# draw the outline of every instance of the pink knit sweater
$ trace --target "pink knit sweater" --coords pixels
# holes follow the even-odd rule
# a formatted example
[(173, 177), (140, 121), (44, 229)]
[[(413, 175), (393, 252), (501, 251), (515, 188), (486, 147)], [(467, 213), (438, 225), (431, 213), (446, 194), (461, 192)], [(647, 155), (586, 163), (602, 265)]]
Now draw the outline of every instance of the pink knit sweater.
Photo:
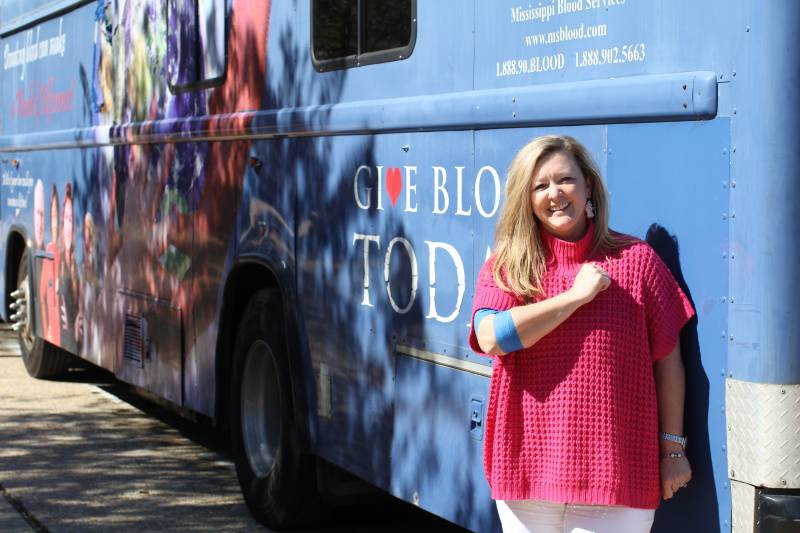
[[(608, 271), (613, 283), (532, 347), (494, 358), (485, 436), (484, 467), (495, 500), (539, 499), (565, 503), (613, 505), (656, 509), (660, 500), (658, 414), (652, 362), (669, 354), (678, 341), (680, 330), (695, 312), (660, 257), (645, 243), (637, 241), (617, 252), (589, 254), (594, 227), (575, 244), (545, 234), (543, 238), (549, 253), (548, 268), (542, 284), (549, 298), (569, 289), (583, 261), (597, 261)], [(479, 272), (472, 313), (481, 308), (504, 310), (525, 303), (494, 284), (490, 259)], [(482, 354), (473, 330), (468, 338), (472, 349)]]

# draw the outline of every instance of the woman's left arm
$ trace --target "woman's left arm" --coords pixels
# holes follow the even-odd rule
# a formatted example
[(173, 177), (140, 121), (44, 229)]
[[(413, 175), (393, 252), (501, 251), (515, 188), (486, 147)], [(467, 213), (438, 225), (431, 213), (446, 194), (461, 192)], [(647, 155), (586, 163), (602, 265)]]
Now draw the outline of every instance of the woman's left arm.
[[(654, 373), (658, 405), (660, 432), (683, 436), (684, 432), (683, 424), (685, 389), (685, 371), (678, 342), (675, 347), (667, 356), (657, 360), (654, 364)], [(681, 457), (669, 457), (670, 452), (683, 452), (683, 447), (678, 443), (660, 438), (660, 465), (662, 496), (665, 499), (669, 499), (692, 478), (691, 468), (688, 460), (685, 455)]]

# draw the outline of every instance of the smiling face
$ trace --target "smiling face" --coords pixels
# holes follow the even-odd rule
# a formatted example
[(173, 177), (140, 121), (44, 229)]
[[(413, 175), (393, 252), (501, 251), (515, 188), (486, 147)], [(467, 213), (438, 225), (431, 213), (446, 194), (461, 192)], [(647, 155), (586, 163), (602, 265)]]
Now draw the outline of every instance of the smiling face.
[(94, 226), (93, 219), (90, 213), (86, 213), (84, 220), (83, 234), (84, 240), (84, 253), (83, 258), (85, 268), (94, 268)]
[(73, 220), (72, 203), (71, 198), (67, 196), (64, 202), (63, 214), (62, 235), (63, 239), (62, 240), (65, 251), (71, 251), (73, 242)]
[(58, 224), (59, 220), (58, 205), (58, 198), (54, 194), (51, 198), (50, 209), (51, 240), (54, 244), (57, 240), (58, 236)]
[(43, 248), (45, 223), (44, 188), (41, 180), (37, 180), (34, 192), (34, 235), (35, 247), (38, 249)]
[(542, 229), (556, 237), (569, 241), (577, 241), (584, 235), (587, 225), (585, 206), (591, 192), (585, 177), (573, 157), (566, 152), (558, 151), (541, 158), (534, 169), (530, 195), (532, 210)]

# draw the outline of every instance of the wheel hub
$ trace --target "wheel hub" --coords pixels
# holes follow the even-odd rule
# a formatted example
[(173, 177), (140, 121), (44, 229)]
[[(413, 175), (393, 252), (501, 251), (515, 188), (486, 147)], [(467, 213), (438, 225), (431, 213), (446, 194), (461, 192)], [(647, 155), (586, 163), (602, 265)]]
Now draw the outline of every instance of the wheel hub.
[(14, 312), (9, 318), (13, 322), (12, 329), (18, 332), (21, 340), (24, 344), (26, 349), (29, 351), (33, 345), (34, 341), (30, 317), (29, 280), (28, 275), (25, 275), (19, 284), (18, 289), (11, 293), (12, 301), (10, 307)]
[(254, 343), (248, 352), (243, 372), (241, 392), (241, 420), (244, 449), (252, 470), (260, 477), (268, 475), (272, 470), (281, 436), (281, 391), (274, 355), (266, 342), (259, 340)]

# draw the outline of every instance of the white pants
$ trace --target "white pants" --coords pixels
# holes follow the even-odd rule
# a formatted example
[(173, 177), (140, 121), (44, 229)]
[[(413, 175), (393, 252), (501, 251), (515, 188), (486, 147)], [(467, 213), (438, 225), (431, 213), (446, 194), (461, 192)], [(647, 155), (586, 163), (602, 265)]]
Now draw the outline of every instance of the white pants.
[(654, 519), (655, 510), (613, 506), (562, 504), (538, 500), (497, 500), (496, 504), (504, 533), (645, 533), (650, 532)]

